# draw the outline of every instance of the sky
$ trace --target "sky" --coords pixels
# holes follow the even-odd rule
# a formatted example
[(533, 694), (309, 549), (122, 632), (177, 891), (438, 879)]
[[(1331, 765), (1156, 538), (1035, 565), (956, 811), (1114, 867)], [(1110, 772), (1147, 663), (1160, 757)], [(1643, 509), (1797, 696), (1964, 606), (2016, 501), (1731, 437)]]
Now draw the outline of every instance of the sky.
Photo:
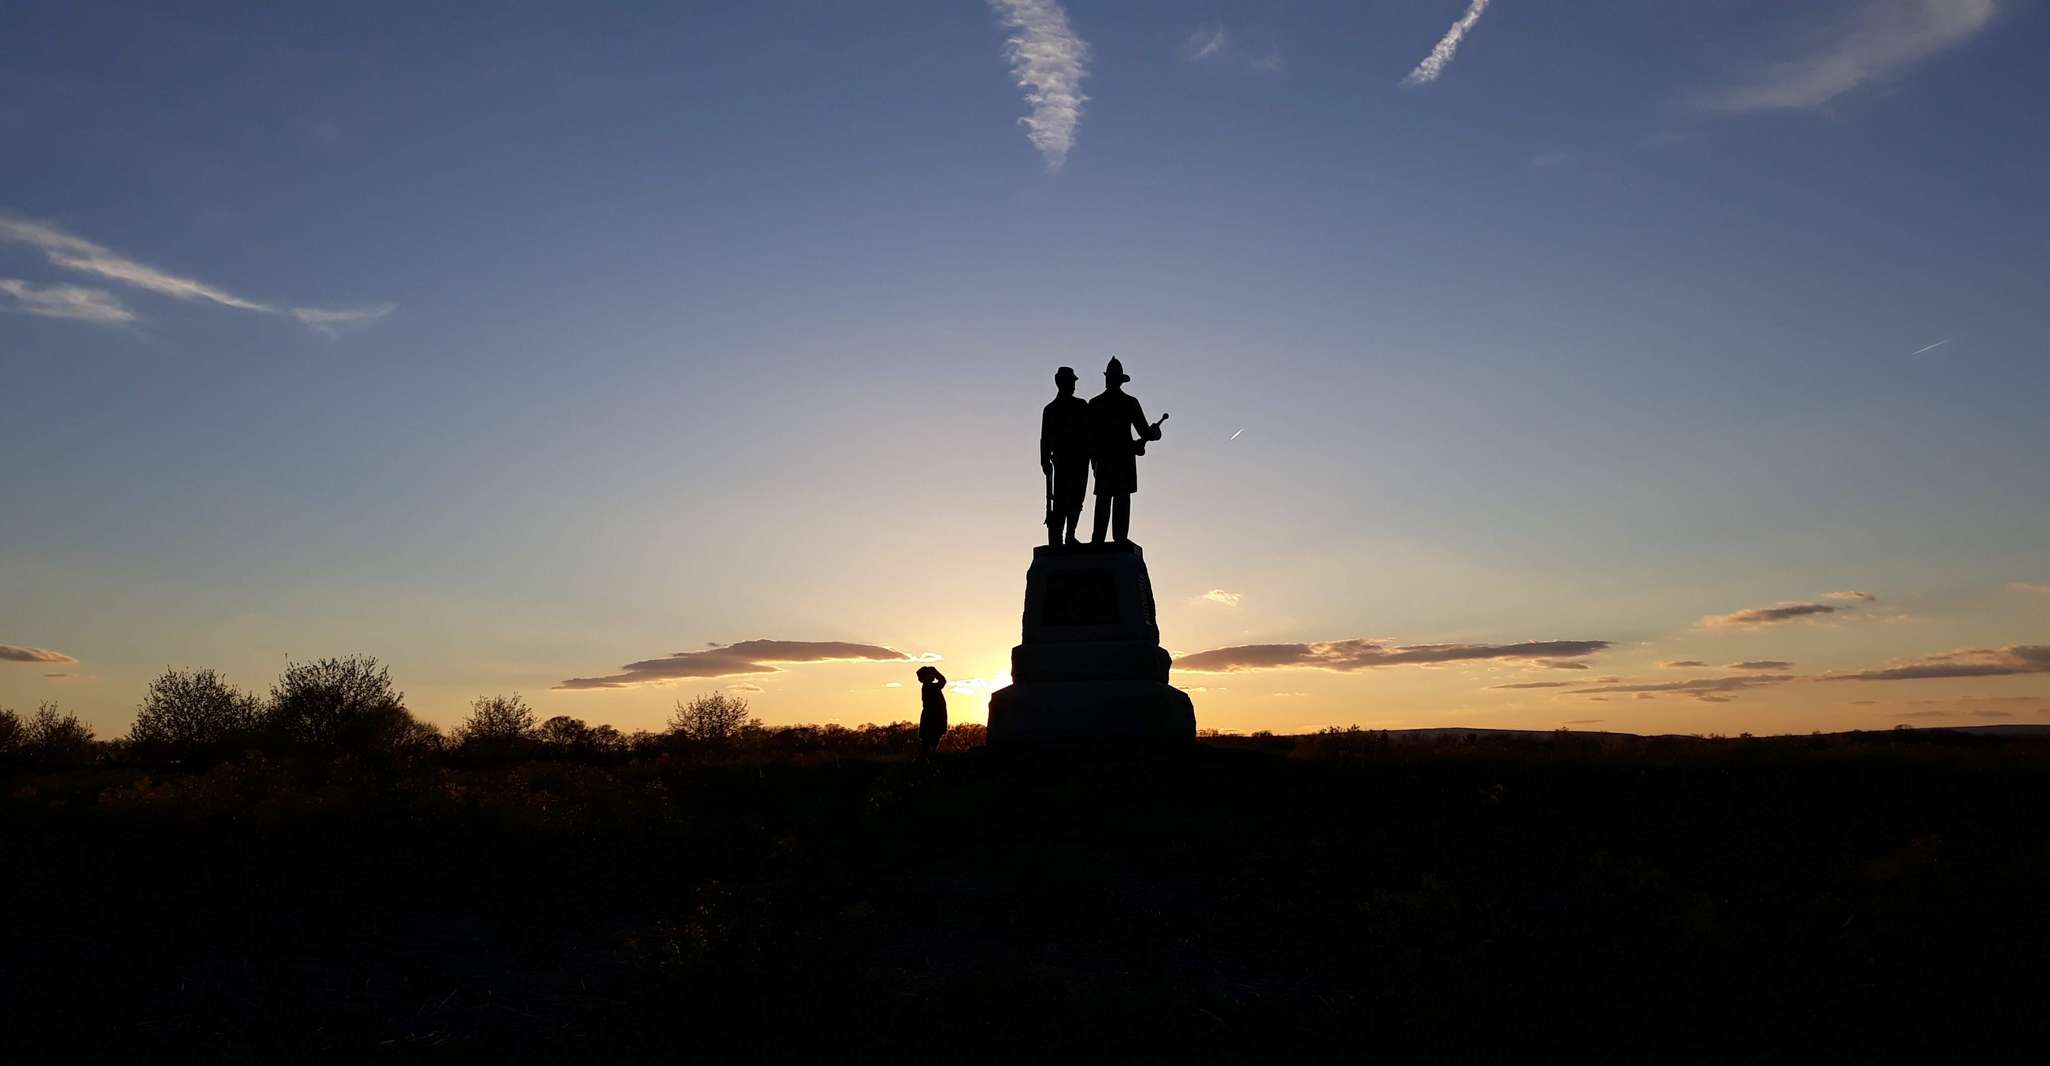
[(1075, 366), (1089, 392), (1118, 355), (1149, 417), (1174, 416), (1142, 462), (1132, 530), (1151, 567), (1163, 637), (1205, 729), (1455, 726), (1732, 734), (2050, 720), (2050, 210), (2050, 69), (2040, 61), (2050, 13), (2035, 0), (1151, 2), (1145, 0), (276, 5), (25, 1), (0, 8), (0, 707), (58, 701), (110, 736), (124, 732), (151, 676), (209, 666), (261, 692), (289, 660), (363, 652), (385, 661), (416, 714), (452, 725), (477, 695), (518, 691), (542, 714), (658, 729), (677, 700), (732, 689), (770, 724), (914, 719), (917, 664), (946, 671), (954, 720), (979, 721), (1007, 669), (1043, 500), (1034, 439), (1056, 366)]

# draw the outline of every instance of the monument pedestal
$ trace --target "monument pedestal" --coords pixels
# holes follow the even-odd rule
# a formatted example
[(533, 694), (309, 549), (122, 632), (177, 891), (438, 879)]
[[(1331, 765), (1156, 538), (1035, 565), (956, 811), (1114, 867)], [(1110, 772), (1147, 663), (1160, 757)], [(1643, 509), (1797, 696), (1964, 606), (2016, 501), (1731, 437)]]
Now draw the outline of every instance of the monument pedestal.
[(991, 744), (1087, 739), (1194, 740), (1194, 705), (1187, 694), (1167, 684), (1171, 658), (1160, 645), (1150, 580), (1138, 544), (1040, 546), (1028, 571), (1022, 642), (1012, 650), (1012, 684), (991, 694), (987, 737)]

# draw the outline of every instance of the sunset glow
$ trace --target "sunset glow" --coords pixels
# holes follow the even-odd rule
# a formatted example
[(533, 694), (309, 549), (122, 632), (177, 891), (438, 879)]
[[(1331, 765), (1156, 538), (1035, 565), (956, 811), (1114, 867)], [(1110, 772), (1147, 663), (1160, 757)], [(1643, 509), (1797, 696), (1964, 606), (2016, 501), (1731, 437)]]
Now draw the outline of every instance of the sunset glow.
[(1172, 410), (1132, 501), (1167, 648), (1207, 730), (1301, 732), (1334, 725), (1778, 733), (1952, 723), (2050, 723), (2050, 372), (2040, 46), (2045, 13), (2022, 4), (1851, 4), (1812, 25), (1769, 3), (1567, 14), (1539, 4), (1308, 5), (1300, 13), (1007, 1), (715, 19), (688, 5), (557, 18), (506, 12), (488, 35), (440, 21), (385, 40), (340, 9), (248, 27), (223, 12), (141, 12), (110, 24), (48, 10), (0, 75), (0, 144), (15, 161), (0, 191), (0, 447), (0, 706), (61, 702), (109, 737), (126, 729), (145, 683), (167, 667), (210, 667), (262, 691), (289, 661), (360, 651), (386, 663), (415, 714), (448, 726), (481, 694), (522, 692), (542, 714), (658, 729), (681, 698), (730, 690), (768, 723), (913, 720), (918, 665), (942, 663), (956, 720), (977, 722), (1008, 677), (1046, 486), (1031, 456), (1055, 367), (1074, 366), (1089, 397), (1116, 353), (1150, 420)]

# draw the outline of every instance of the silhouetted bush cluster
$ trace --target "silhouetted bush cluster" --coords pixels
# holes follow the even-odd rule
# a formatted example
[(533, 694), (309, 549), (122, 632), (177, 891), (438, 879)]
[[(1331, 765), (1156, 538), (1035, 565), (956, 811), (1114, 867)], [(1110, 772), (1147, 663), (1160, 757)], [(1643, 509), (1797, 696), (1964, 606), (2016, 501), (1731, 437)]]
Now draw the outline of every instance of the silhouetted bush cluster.
[(54, 701), (45, 701), (26, 720), (10, 708), (0, 708), (0, 758), (21, 759), (51, 765), (79, 765), (93, 761), (98, 756), (92, 728), (74, 714), (62, 711)]
[[(635, 760), (714, 762), (734, 759), (905, 756), (918, 750), (915, 723), (766, 727), (741, 696), (720, 690), (677, 701), (666, 731), (625, 733), (613, 726), (560, 715), (539, 722), (532, 706), (518, 694), (480, 696), (467, 717), (447, 734), (411, 714), (385, 667), (371, 656), (355, 655), (290, 663), (265, 695), (239, 689), (214, 669), (168, 669), (149, 683), (126, 737), (98, 742), (84, 721), (48, 702), (28, 717), (0, 707), (0, 760), (48, 766), (76, 766), (102, 761), (201, 768), (247, 755), (318, 760), (367, 759), (398, 765), (431, 761), (476, 766), (535, 761), (610, 763)], [(982, 746), (987, 735), (980, 724), (962, 724), (950, 731), (940, 750), (954, 752)]]
[(127, 736), (112, 742), (97, 742), (88, 724), (48, 702), (26, 721), (11, 710), (0, 709), (0, 756), (47, 765), (80, 765), (108, 758), (149, 763), (175, 762), (202, 765), (250, 752), (302, 754), (328, 758), (369, 757), (407, 762), (441, 752), (444, 742), (438, 729), (413, 717), (390, 679), (388, 670), (371, 657), (358, 655), (289, 664), (265, 697), (235, 688), (217, 670), (167, 670), (149, 684)]

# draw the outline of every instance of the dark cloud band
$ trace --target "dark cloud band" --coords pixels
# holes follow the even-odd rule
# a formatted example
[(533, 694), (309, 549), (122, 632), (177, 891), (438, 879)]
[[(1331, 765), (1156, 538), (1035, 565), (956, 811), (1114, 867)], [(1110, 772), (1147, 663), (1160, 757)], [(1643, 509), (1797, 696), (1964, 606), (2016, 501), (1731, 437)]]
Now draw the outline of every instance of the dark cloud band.
[(1824, 675), (1821, 680), (1884, 681), (1987, 677), (2050, 673), (2050, 645), (2012, 645), (2000, 648), (1972, 649), (1928, 657), (1921, 661), (1854, 673)]
[(1355, 639), (1323, 642), (1234, 646), (1195, 653), (1175, 660), (1174, 667), (1182, 671), (1218, 673), (1268, 669), (1318, 669), (1343, 672), (1402, 665), (1428, 665), (1465, 661), (1509, 659), (1552, 660), (1577, 658), (1608, 649), (1609, 641), (1541, 641), (1502, 645), (1474, 644), (1437, 644), (1391, 647), (1367, 640)]
[(684, 679), (725, 677), (780, 672), (779, 663), (912, 661), (913, 656), (882, 646), (843, 642), (820, 642), (756, 639), (728, 645), (628, 663), (615, 675), (568, 679), (555, 687), (559, 689), (610, 689), (662, 684)]
[(1789, 603), (1768, 607), (1747, 609), (1720, 616), (1709, 616), (1703, 619), (1703, 625), (1710, 627), (1749, 627), (1815, 619), (1848, 610), (1848, 607), (1817, 603)]

